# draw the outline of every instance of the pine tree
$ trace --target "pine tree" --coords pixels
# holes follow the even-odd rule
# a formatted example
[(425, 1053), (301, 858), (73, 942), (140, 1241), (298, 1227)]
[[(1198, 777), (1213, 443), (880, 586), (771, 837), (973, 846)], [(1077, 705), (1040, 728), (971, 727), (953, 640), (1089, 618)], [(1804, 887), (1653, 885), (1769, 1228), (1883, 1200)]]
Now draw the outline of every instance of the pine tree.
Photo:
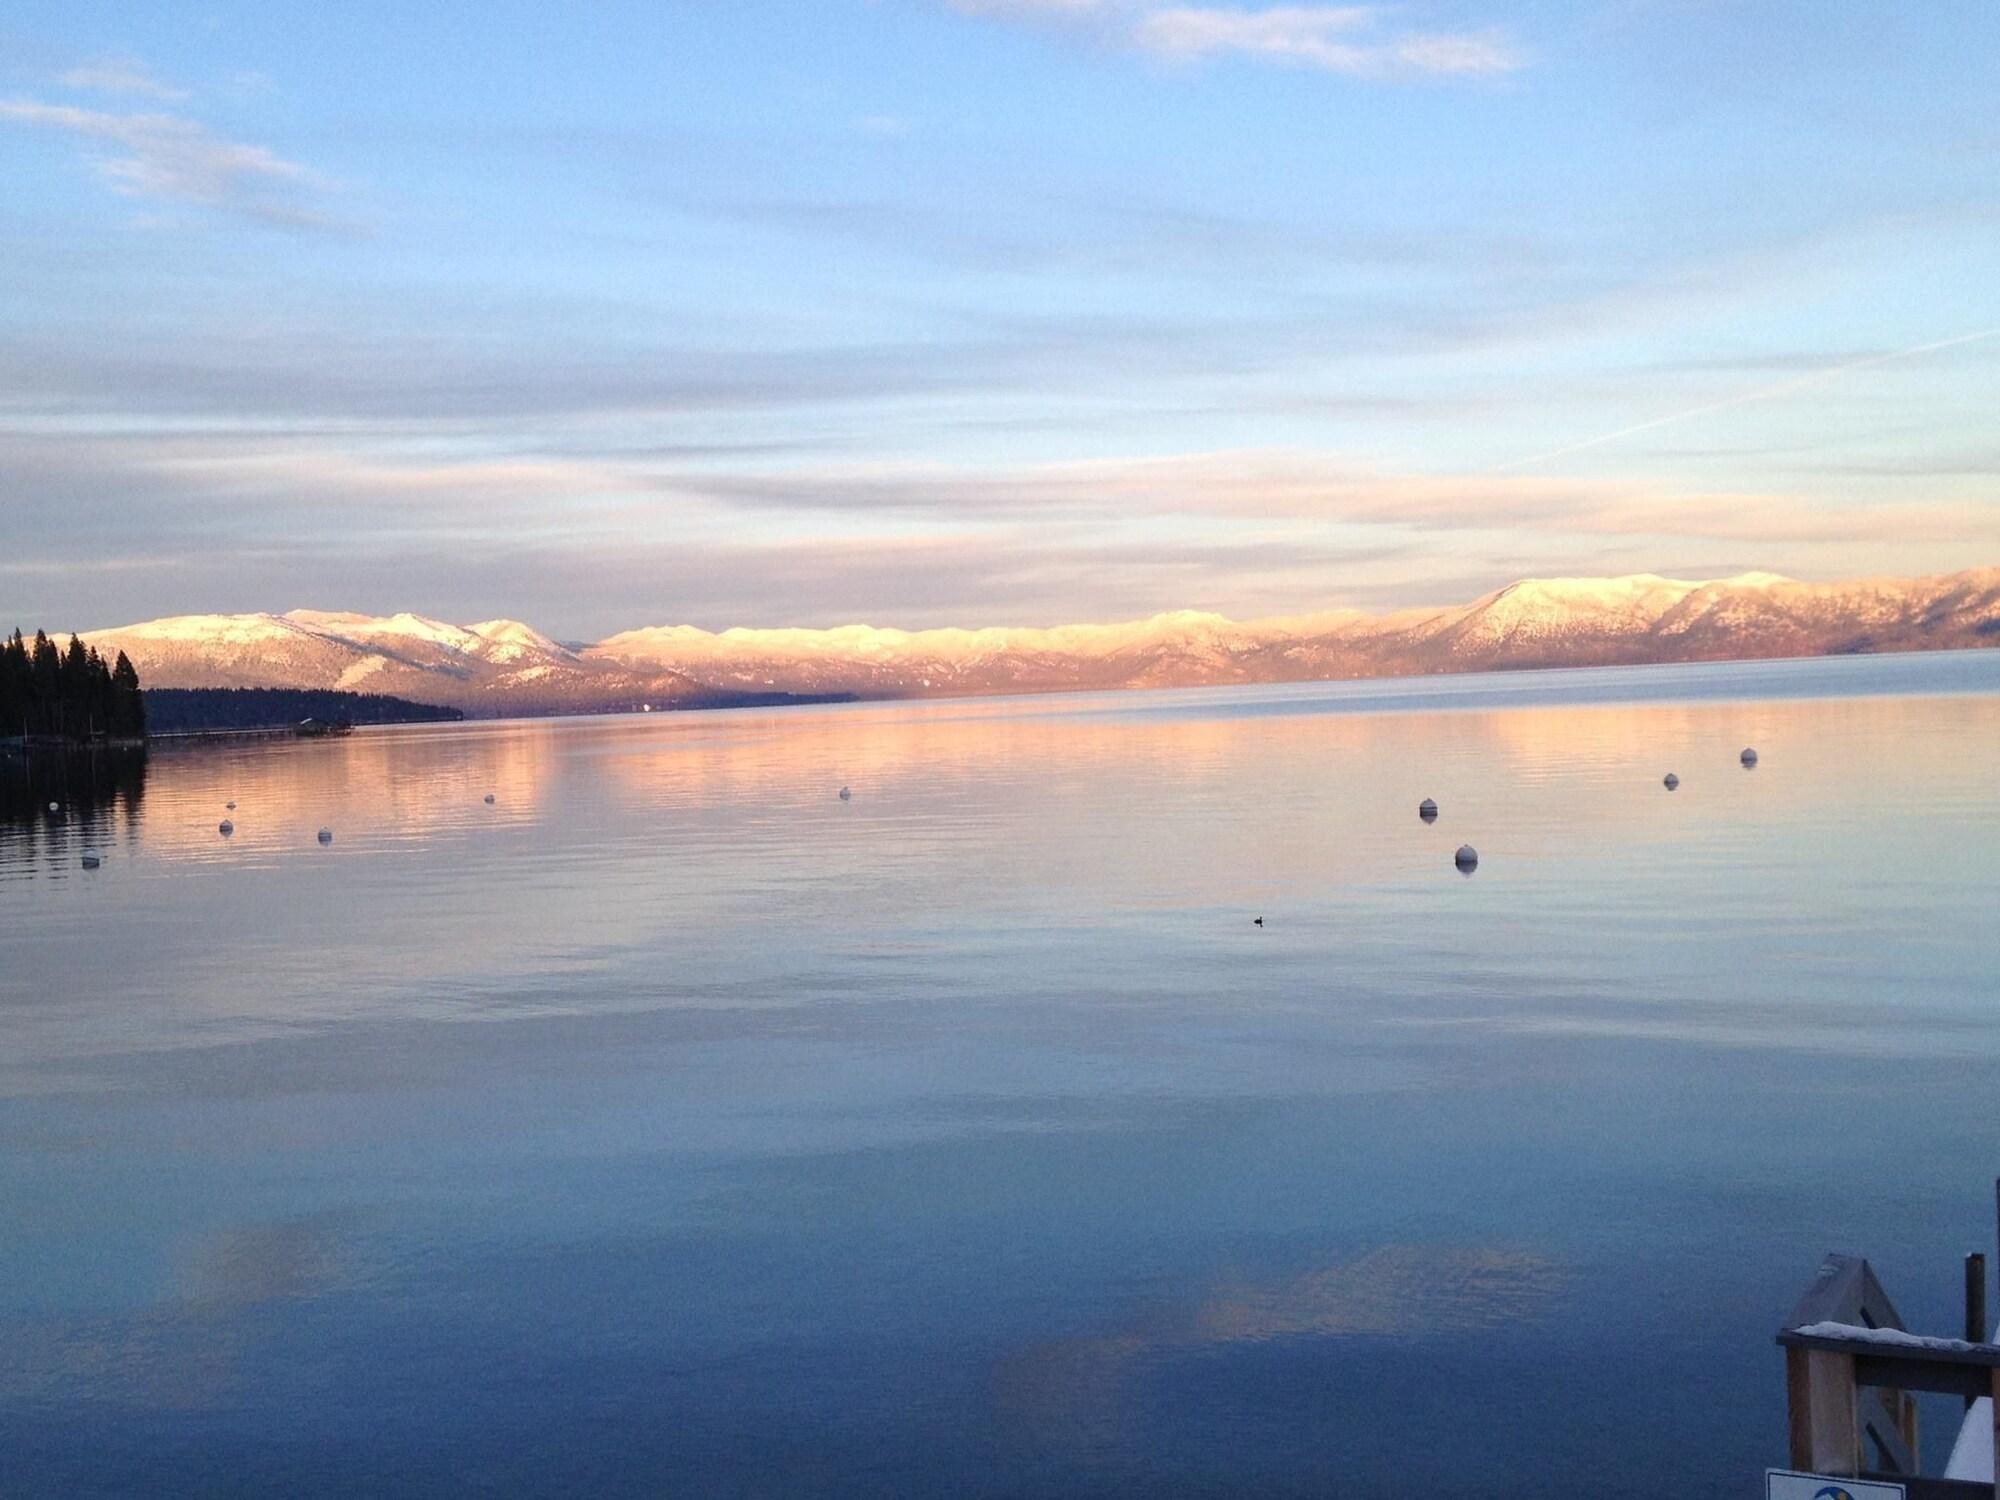
[(121, 649), (111, 672), (114, 732), (124, 738), (143, 738), (146, 732), (144, 699), (136, 670), (126, 654)]
[(44, 631), (38, 630), (31, 653), (31, 666), (28, 732), (45, 734), (56, 732), (56, 707), (60, 698), (61, 663), (60, 654)]
[(59, 672), (58, 732), (71, 739), (87, 739), (90, 730), (89, 717), (91, 678), (87, 648), (73, 633), (62, 656)]
[(31, 648), (17, 628), (0, 646), (0, 737), (49, 737), (81, 742), (99, 738), (144, 739), (146, 709), (136, 670), (122, 651), (113, 665), (74, 634), (61, 650), (40, 630)]
[(112, 730), (112, 686), (109, 669), (95, 648), (89, 647), (86, 654), (86, 686), (85, 699), (87, 732), (93, 737), (110, 734)]
[(0, 646), (0, 736), (15, 737), (25, 733), (30, 683), (30, 660), (18, 626), (4, 646)]

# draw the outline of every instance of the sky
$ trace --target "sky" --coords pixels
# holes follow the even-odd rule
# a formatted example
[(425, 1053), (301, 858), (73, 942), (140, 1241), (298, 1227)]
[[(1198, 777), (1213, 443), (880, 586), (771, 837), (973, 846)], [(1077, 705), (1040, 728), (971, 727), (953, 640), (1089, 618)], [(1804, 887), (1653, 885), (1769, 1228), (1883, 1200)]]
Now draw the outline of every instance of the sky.
[(1050, 624), (1194, 608), (1247, 617), (1460, 601), (1521, 576), (1937, 573), (2000, 562), (2000, 9), (1989, 0), (1417, 0), (1389, 5), (1213, 5), (1152, 0), (654, 0), (620, 5), (13, 2), (0, 33), (0, 625), (100, 628), (167, 614), (308, 607), (524, 620), (571, 640), (643, 625)]

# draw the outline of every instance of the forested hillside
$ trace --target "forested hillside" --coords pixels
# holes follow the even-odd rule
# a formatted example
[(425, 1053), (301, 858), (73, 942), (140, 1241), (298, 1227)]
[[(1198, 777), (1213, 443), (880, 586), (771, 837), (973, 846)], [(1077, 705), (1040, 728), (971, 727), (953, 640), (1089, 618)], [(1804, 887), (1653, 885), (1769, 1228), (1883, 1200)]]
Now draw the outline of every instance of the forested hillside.
[(309, 718), (328, 724), (366, 725), (458, 720), (464, 717), (460, 710), (383, 695), (346, 693), (332, 690), (215, 688), (211, 689), (152, 689), (145, 694), (150, 725), (155, 733), (293, 726)]

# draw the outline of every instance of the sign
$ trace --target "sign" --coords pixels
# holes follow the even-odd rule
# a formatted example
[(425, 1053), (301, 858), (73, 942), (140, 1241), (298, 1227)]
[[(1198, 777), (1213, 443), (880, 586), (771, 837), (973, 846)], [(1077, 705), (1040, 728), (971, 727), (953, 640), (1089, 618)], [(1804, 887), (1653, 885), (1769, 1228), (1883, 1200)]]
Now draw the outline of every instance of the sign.
[(1798, 1471), (1771, 1469), (1766, 1471), (1766, 1500), (1907, 1500), (1907, 1490), (1902, 1484), (1810, 1474)]

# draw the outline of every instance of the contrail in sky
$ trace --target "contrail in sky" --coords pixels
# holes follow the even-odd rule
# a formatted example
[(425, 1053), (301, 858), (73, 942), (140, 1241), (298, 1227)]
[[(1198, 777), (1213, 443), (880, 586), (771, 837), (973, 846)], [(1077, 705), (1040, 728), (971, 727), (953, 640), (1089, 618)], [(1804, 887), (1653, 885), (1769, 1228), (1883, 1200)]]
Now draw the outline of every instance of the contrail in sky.
[(1693, 417), (1777, 398), (1861, 370), (2000, 336), (2000, 327), (1943, 339), (1900, 350), (1852, 360), (1726, 398), (1665, 415), (1499, 466), (1495, 472), (1504, 472), (1549, 461)]

